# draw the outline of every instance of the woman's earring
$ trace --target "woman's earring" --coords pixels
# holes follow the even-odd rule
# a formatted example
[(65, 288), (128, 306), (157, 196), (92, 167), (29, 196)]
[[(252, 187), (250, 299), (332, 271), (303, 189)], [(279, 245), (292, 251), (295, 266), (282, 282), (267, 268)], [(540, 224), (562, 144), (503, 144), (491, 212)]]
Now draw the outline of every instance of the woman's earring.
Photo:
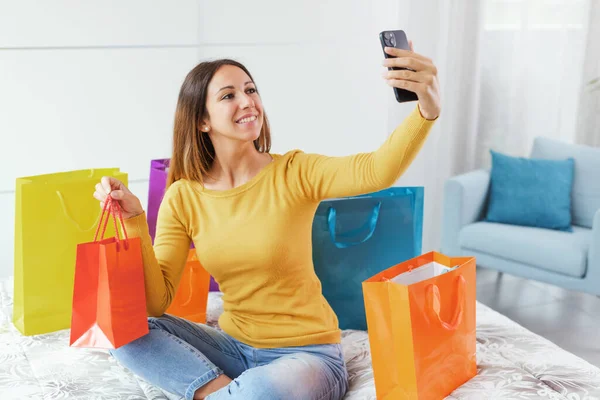
[(209, 128), (205, 126), (203, 129), (204, 132), (208, 132)]

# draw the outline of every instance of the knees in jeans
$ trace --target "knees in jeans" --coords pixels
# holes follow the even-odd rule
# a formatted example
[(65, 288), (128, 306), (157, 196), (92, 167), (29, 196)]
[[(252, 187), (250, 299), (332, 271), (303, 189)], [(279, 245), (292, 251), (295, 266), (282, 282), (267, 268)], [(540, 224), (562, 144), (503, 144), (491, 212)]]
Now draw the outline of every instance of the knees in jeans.
[(162, 329), (163, 327), (163, 325), (160, 320), (163, 317), (148, 317), (148, 326), (149, 330), (156, 329)]
[[(230, 383), (217, 394), (222, 395), (227, 395), (222, 398), (243, 398), (247, 400), (281, 399), (282, 400), (291, 398), (282, 393), (276, 380), (271, 379), (271, 377), (267, 375), (256, 374), (252, 369), (244, 372)], [(222, 397), (216, 396), (220, 399)]]
[(129, 343), (119, 347), (120, 348), (114, 349), (109, 349), (108, 351), (111, 356), (121, 362), (124, 356), (126, 356), (134, 351), (132, 343), (136, 343), (134, 342), (136, 341)]
[(179, 319), (175, 317), (168, 314), (163, 314), (162, 316), (156, 317), (148, 317), (148, 326), (149, 330), (157, 329), (165, 331), (169, 333), (178, 335), (176, 333), (185, 327)]
[[(108, 351), (111, 356), (120, 361), (131, 353), (137, 353), (140, 351), (139, 346), (140, 339), (146, 338), (143, 336), (135, 340), (116, 349), (109, 349)], [(149, 330), (158, 329), (162, 329), (158, 320), (161, 318), (148, 317), (148, 326)]]

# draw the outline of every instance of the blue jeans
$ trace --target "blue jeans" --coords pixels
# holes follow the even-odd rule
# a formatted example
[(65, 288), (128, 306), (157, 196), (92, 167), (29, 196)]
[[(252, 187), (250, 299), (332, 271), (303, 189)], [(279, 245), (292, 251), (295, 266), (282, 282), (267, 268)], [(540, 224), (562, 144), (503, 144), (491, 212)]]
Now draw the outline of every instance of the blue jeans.
[(223, 332), (206, 325), (198, 324), (166, 314), (160, 317), (148, 319), (149, 333), (141, 338), (110, 352), (124, 366), (148, 382), (183, 399), (193, 399), (195, 391), (223, 373), (233, 380), (229, 385), (209, 395), (206, 400), (244, 399), (249, 400), (256, 399), (340, 400), (348, 388), (348, 376), (340, 344), (317, 345), (268, 349), (254, 348), (240, 342)]

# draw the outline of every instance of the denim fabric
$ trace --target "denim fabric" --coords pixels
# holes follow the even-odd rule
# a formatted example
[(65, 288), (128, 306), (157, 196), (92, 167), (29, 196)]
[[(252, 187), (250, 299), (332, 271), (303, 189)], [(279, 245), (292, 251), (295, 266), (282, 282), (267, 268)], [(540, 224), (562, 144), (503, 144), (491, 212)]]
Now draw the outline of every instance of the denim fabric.
[(110, 352), (120, 363), (148, 382), (182, 399), (192, 399), (196, 390), (223, 373), (233, 380), (228, 386), (208, 396), (206, 400), (244, 399), (248, 400), (259, 399), (340, 400), (348, 389), (348, 376), (340, 344), (334, 344), (268, 349), (259, 349), (243, 344), (225, 333), (206, 325), (198, 324), (170, 315), (165, 315), (157, 318), (148, 318), (149, 334)]

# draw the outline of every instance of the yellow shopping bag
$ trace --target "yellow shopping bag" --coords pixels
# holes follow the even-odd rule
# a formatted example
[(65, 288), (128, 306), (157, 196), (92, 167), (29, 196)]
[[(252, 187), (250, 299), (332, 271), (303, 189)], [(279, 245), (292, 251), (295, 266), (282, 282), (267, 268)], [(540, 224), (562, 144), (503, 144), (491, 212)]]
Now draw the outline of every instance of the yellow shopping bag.
[[(74, 171), (20, 178), (16, 179), (14, 289), (13, 322), (19, 331), (25, 335), (40, 334), (70, 328), (75, 261), (77, 244), (92, 241), (101, 213), (98, 201), (92, 197), (96, 185), (103, 176), (112, 176), (127, 184), (127, 175), (116, 168)], [(114, 228), (107, 230), (107, 236), (114, 236)]]

